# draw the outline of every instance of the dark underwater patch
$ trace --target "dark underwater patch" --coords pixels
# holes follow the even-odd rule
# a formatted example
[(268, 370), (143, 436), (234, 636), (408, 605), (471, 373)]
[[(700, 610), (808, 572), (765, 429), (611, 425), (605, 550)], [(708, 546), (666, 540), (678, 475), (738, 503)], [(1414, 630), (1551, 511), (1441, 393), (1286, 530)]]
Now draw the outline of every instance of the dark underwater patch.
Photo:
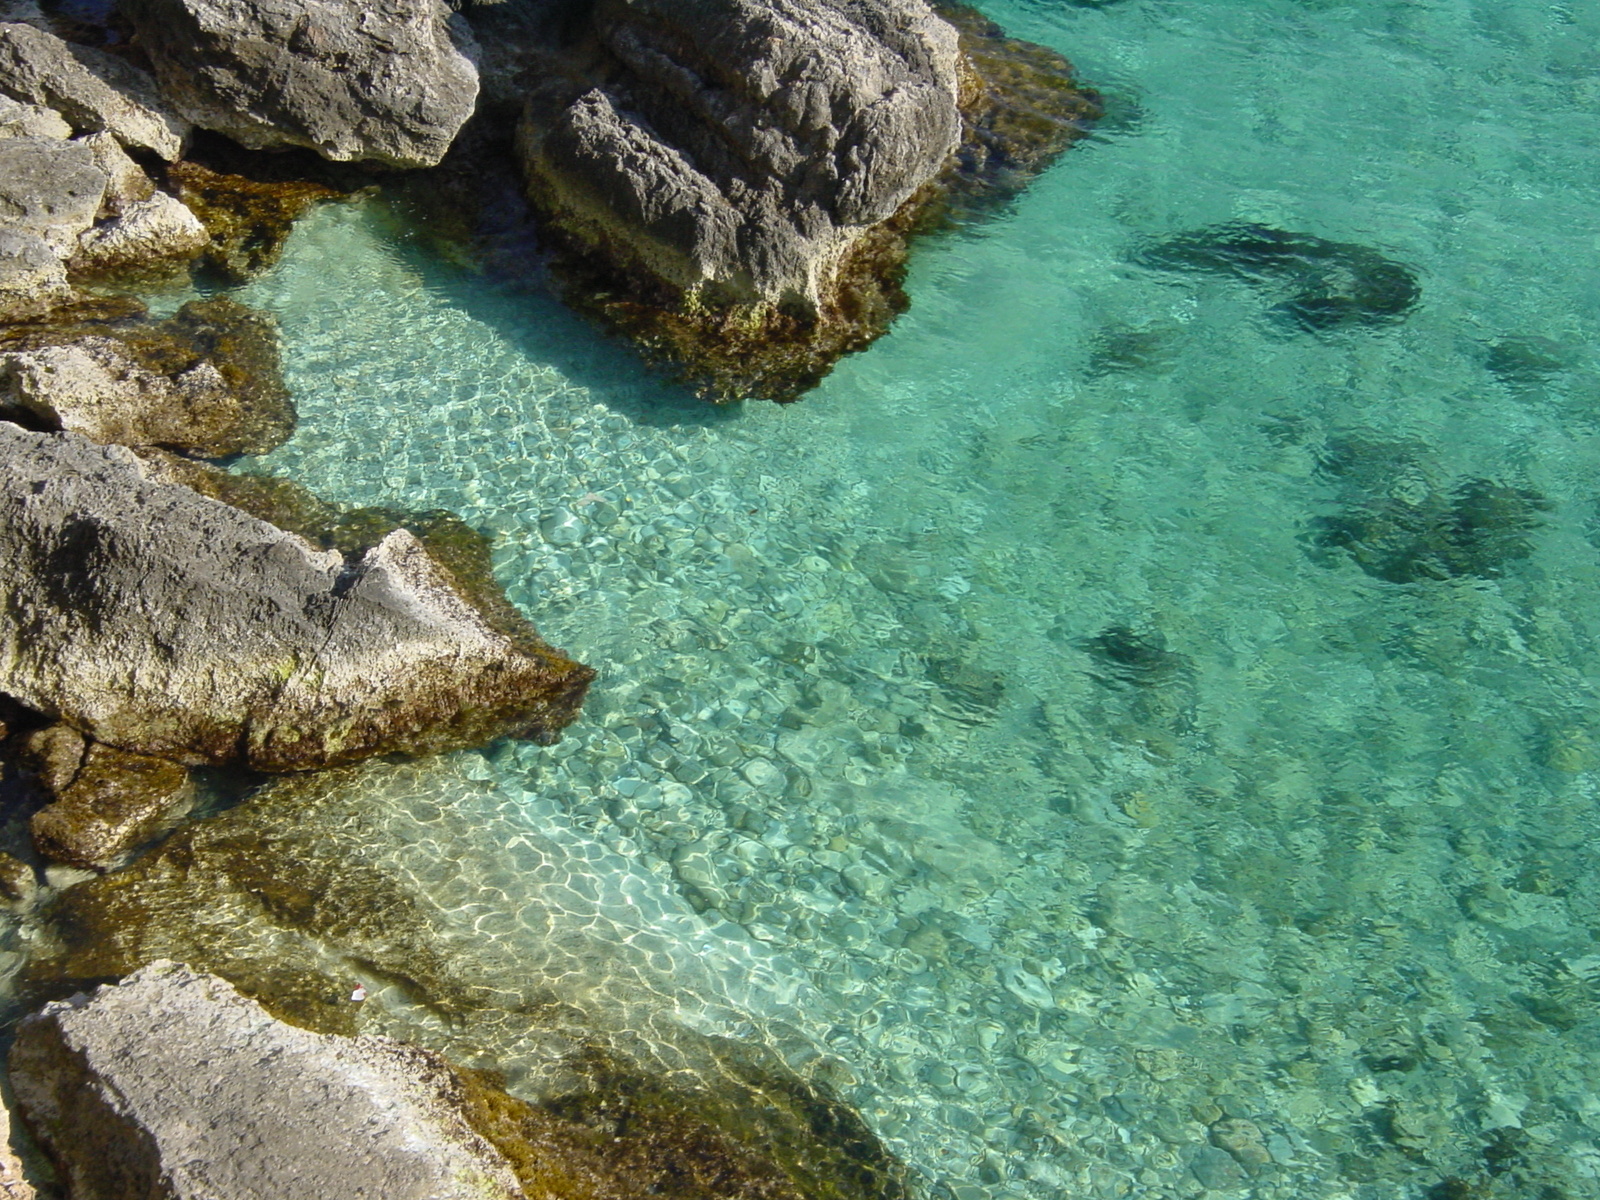
[(1283, 297), (1271, 311), (1313, 334), (1351, 326), (1378, 326), (1403, 320), (1420, 300), (1421, 288), (1414, 270), (1366, 246), (1332, 241), (1312, 234), (1288, 232), (1264, 225), (1238, 222), (1212, 226), (1151, 241), (1135, 252), (1133, 261), (1156, 270), (1210, 274), (1241, 280)]

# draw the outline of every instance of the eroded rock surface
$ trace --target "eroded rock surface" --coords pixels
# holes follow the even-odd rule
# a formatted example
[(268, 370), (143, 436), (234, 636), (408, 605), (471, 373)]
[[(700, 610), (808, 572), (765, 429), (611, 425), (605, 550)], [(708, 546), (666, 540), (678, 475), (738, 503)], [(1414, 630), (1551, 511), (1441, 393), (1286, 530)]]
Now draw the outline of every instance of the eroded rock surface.
[(0, 576), (10, 581), (0, 606), (0, 691), (108, 746), (189, 764), (240, 764), (264, 770), (308, 769), (393, 751), (427, 753), (511, 734), (550, 737), (575, 717), (592, 672), (551, 650), (531, 634), (513, 642), (465, 601), (460, 586), (406, 529), (395, 530), (353, 561), (179, 485), (157, 482), (131, 450), (95, 445), (73, 434), (43, 434), (0, 423)]
[(131, 753), (88, 742), (68, 726), (58, 724), (28, 735), (20, 755), (49, 801), (30, 821), (35, 848), (48, 859), (89, 870), (108, 871), (133, 850), (171, 829), (191, 808), (195, 791), (185, 767), (165, 760)]
[(278, 1022), (223, 981), (162, 960), (113, 986), (48, 1007), (22, 1022), (8, 1063), (24, 1115), (61, 1169), (76, 1200), (259, 1200), (324, 1200), (338, 1196), (370, 1196), (393, 1200), (520, 1200), (524, 1195), (503, 1156), (467, 1125), (449, 1066), (429, 1052), (386, 1039), (320, 1035)]
[(77, 133), (109, 132), (128, 149), (147, 152), (169, 162), (179, 156), (192, 126), (159, 97), (154, 81), (148, 74), (124, 60), (92, 47), (71, 44), (31, 24), (0, 22), (0, 92), (22, 103), (43, 106), (60, 114)]
[(281, 375), (277, 328), (270, 318), (225, 297), (186, 303), (173, 318), (157, 323), (146, 319), (52, 326), (0, 336), (0, 415), (33, 427), (76, 432), (94, 441), (140, 447), (159, 446), (210, 457), (267, 452), (282, 444), (294, 431), (296, 412)]
[(868, 234), (938, 173), (960, 139), (960, 62), (955, 31), (920, 0), (869, 0), (849, 5), (777, 3), (772, 0), (714, 0), (701, 4), (600, 0), (588, 21), (603, 54), (573, 95), (536, 91), (523, 118), (519, 150), (535, 205), (560, 234), (622, 274), (635, 273), (649, 282), (692, 323), (716, 325), (724, 341), (759, 341), (851, 319), (848, 280)]
[(335, 161), (370, 160), (401, 168), (438, 163), (473, 110), (478, 90), (473, 45), (467, 26), (439, 0), (317, 0), (311, 3), (284, 3), (279, 0), (127, 0), (121, 7), (135, 25), (167, 100), (197, 126), (222, 133), (253, 149), (301, 145)]

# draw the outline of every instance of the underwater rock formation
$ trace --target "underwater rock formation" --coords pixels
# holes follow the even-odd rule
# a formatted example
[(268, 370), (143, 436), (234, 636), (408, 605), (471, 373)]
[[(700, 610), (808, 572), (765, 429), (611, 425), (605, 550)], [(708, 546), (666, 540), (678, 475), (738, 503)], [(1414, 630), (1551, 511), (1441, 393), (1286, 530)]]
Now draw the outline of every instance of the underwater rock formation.
[(333, 161), (371, 161), (402, 168), (437, 164), (474, 109), (478, 88), (474, 45), (467, 27), (439, 0), (331, 0), (315, 5), (209, 0), (123, 0), (122, 9), (137, 31), (141, 48), (151, 57), (164, 98), (196, 126), (222, 133), (252, 149), (304, 146)]
[(1304, 329), (1317, 332), (1348, 326), (1373, 326), (1403, 320), (1420, 299), (1421, 290), (1414, 270), (1367, 247), (1250, 223), (1231, 223), (1165, 237), (1144, 247), (1134, 256), (1137, 263), (1160, 270), (1209, 273), (1234, 278), (1288, 294), (1274, 310)]
[(61, 1170), (75, 1200), (128, 1200), (133, 1196), (185, 1200), (321, 1200), (341, 1196), (370, 1196), (393, 1200), (519, 1200), (524, 1196), (504, 1157), (471, 1128), (463, 1112), (459, 1083), (447, 1063), (426, 1051), (386, 1039), (319, 1035), (276, 1021), (222, 980), (165, 960), (90, 995), (52, 1004), (22, 1022), (8, 1062), (23, 1115)]
[(47, 107), (62, 115), (76, 133), (108, 132), (128, 150), (147, 152), (169, 162), (179, 156), (191, 129), (189, 122), (173, 111), (158, 95), (154, 79), (132, 63), (92, 47), (70, 44), (50, 33), (27, 24), (5, 23), (0, 24), (0, 93), (20, 102)]
[[(1080, 113), (1085, 105), (1064, 60), (1041, 50), (1030, 65), (1006, 75), (1025, 55), (969, 10), (962, 10), (964, 37), (921, 0), (870, 0), (846, 6), (726, 0), (700, 5), (600, 0), (584, 20), (582, 34), (531, 91), (518, 134), (518, 153), (543, 231), (561, 247), (572, 299), (636, 338), (715, 398), (794, 398), (825, 375), (837, 358), (871, 342), (907, 304), (899, 286), (912, 227), (961, 173), (990, 179), (1009, 168), (1019, 182), (1069, 139), (1054, 116), (1064, 95)], [(1009, 121), (1030, 105), (1051, 117), (1025, 130), (1034, 153), (1018, 150), (1027, 120)], [(966, 135), (972, 148), (961, 164), (951, 157)], [(1009, 100), (1030, 88), (1021, 106)]]
[(269, 452), (292, 434), (297, 414), (282, 380), (276, 325), (271, 319), (225, 297), (186, 303), (173, 318), (156, 323), (143, 318), (0, 331), (0, 416), (37, 428), (75, 432), (97, 442), (139, 447), (158, 446), (209, 457)]
[(272, 169), (276, 164), (263, 161), (241, 162), (243, 155), (229, 155), (227, 166), (187, 159), (169, 167), (166, 179), (179, 199), (198, 216), (208, 235), (208, 244), (203, 249), (202, 262), (230, 283), (241, 283), (270, 268), (278, 259), (296, 219), (318, 202), (337, 198), (345, 193), (325, 183)]
[(100, 872), (111, 868), (132, 851), (172, 828), (192, 807), (195, 791), (186, 768), (165, 760), (137, 755), (88, 742), (66, 725), (58, 724), (33, 733), (24, 740), (20, 757), (49, 802), (31, 818), (34, 846), (46, 859)]
[(1332, 438), (1320, 463), (1321, 470), (1339, 483), (1341, 510), (1314, 520), (1308, 539), (1316, 552), (1342, 551), (1368, 575), (1387, 582), (1405, 584), (1465, 577), (1491, 579), (1503, 577), (1510, 563), (1530, 557), (1533, 537), (1552, 505), (1535, 490), (1473, 477), (1447, 488), (1425, 469), (1411, 446), (1351, 435)]
[(513, 641), (465, 600), (463, 587), (403, 528), (350, 560), (179, 485), (159, 482), (130, 450), (95, 445), (73, 434), (43, 434), (0, 423), (0, 575), (10, 581), (0, 612), (0, 691), (108, 746), (189, 764), (235, 764), (270, 771), (309, 769), (388, 752), (429, 753), (509, 734), (550, 738), (575, 717), (593, 673), (545, 646), (530, 629)]
[[(544, 880), (512, 888), (462, 926), (449, 916), (463, 892), (437, 882), (466, 867), (451, 860), (472, 821), (474, 784), (455, 803), (438, 793), (438, 763), (378, 763), (321, 774), (281, 778), (233, 809), (186, 827), (126, 870), (60, 892), (39, 930), (43, 952), (28, 968), (31, 995), (60, 995), (166, 957), (221, 975), (281, 1019), (322, 1032), (377, 1033), (425, 1046), (460, 1064), (499, 1065), (517, 1082), (510, 1097), (483, 1077), (466, 1077), (471, 1120), (510, 1159), (530, 1196), (612, 1200), (906, 1200), (903, 1171), (856, 1113), (820, 1085), (801, 1078), (761, 1044), (699, 1032), (674, 1015), (674, 988), (684, 989), (684, 967), (647, 979), (578, 929), (588, 919), (562, 910), (573, 903), (554, 856), (541, 860), (537, 842), (507, 848), (505, 868)], [(400, 866), (391, 859), (398, 846), (414, 846), (423, 856)], [(349, 1003), (352, 979), (364, 980), (370, 994), (362, 1004)], [(526, 930), (524, 940), (505, 940), (508, 925)]]

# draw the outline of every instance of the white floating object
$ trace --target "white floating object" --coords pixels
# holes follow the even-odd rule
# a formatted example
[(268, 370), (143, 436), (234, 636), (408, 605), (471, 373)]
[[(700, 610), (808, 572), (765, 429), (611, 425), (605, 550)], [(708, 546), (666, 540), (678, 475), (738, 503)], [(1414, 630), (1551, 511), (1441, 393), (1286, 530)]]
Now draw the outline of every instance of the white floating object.
[(350, 1000), (357, 1003), (364, 1001), (367, 997), (367, 991), (364, 985), (358, 984), (351, 993)]

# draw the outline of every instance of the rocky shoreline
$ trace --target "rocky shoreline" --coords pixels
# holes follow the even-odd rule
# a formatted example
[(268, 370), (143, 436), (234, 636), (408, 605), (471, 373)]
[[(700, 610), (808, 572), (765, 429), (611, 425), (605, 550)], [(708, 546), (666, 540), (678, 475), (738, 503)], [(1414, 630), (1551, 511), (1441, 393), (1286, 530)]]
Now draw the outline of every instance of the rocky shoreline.
[[(908, 302), (900, 283), (913, 236), (1003, 202), (1090, 125), (1099, 108), (1059, 55), (1007, 38), (972, 9), (906, 0), (830, 3), (515, 0), (454, 13), (439, 0), (224, 6), (214, 0), (120, 0), (98, 22), (28, 0), (0, 4), (0, 573), (0, 779), (29, 822), (32, 846), (0, 857), (5, 896), (24, 907), (65, 869), (112, 875), (183, 823), (196, 803), (195, 769), (274, 774), (314, 771), (384, 755), (424, 755), (516, 736), (550, 744), (577, 716), (594, 672), (547, 645), (493, 581), (486, 540), (448, 514), (338, 509), (291, 481), (231, 473), (214, 464), (281, 446), (296, 426), (272, 321), (214, 290), (269, 268), (298, 214), (368, 187), (410, 189), (436, 234), (482, 260), (485, 239), (534, 236), (564, 295), (713, 400), (794, 399), (881, 333)], [(731, 1109), (592, 1059), (589, 1100), (538, 1110), (417, 1051), (383, 1049), (413, 1088), (444, 1096), (478, 1133), (447, 1138), (427, 1168), (478, 1181), (460, 1195), (595, 1196), (662, 1194), (661, 1154), (686, 1171), (666, 1194), (821, 1197), (902, 1194), (899, 1172), (856, 1117), (777, 1072), (735, 1087), (807, 1097), (790, 1116), (736, 1134)], [(173, 1145), (98, 1095), (132, 1086), (85, 1063), (76, 1023), (121, 1006), (126, 1021), (174, 1007), (226, 1041), (228, 1020), (260, 1037), (266, 1020), (228, 987), (140, 953), (114, 968), (128, 983), (52, 1007), (23, 1026), (11, 1059), (23, 1112), (75, 1196), (257, 1194), (265, 1165), (217, 1183), (202, 1148)], [(594, 1142), (625, 1094), (649, 1109), (644, 1146), (600, 1153)], [(137, 294), (192, 275), (207, 297), (153, 317)], [(405, 1178), (380, 1194), (453, 1195), (382, 1151), (380, 1166)], [(272, 1004), (277, 976), (257, 956), (226, 978)], [(298, 1137), (242, 1095), (244, 1117), (273, 1125), (262, 1141)], [(66, 970), (38, 997), (106, 978)], [(315, 1167), (304, 1195), (348, 1190)], [(158, 1154), (139, 1165), (106, 1148), (118, 1140)], [(192, 1180), (160, 1163), (169, 1152), (203, 1168)], [(70, 925), (76, 891), (48, 891)], [(508, 178), (521, 197), (509, 209), (491, 183)], [(315, 1026), (321, 1010), (287, 1006), (290, 1019)], [(685, 1164), (710, 1155), (716, 1187)], [(798, 1119), (773, 1153), (760, 1142)], [(458, 1150), (478, 1166), (448, 1168)]]

